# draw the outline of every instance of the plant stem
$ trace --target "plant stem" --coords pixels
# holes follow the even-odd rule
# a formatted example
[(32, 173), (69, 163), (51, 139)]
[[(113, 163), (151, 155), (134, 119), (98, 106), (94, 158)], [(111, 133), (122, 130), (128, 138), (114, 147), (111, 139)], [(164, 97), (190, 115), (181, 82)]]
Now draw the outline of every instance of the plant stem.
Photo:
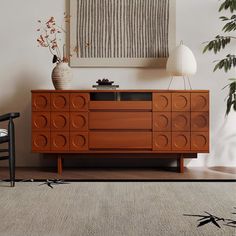
[[(49, 36), (46, 29), (44, 29), (46, 35), (45, 40), (46, 38), (47, 44), (50, 52), (54, 57), (55, 53), (54, 54), (51, 48), (50, 43), (48, 39)], [(58, 56), (58, 55), (57, 54), (57, 56)]]
[(57, 34), (55, 34), (55, 38), (57, 46), (56, 48), (58, 55), (59, 60), (60, 59), (61, 62), (62, 60), (61, 55), (58, 45)]
[(67, 30), (63, 29), (63, 27), (56, 24), (55, 26), (56, 26), (61, 29), (65, 34), (67, 32), (65, 31)]
[(50, 42), (49, 44), (47, 37), (46, 39), (50, 53), (53, 55), (55, 55), (52, 50), (50, 46)]

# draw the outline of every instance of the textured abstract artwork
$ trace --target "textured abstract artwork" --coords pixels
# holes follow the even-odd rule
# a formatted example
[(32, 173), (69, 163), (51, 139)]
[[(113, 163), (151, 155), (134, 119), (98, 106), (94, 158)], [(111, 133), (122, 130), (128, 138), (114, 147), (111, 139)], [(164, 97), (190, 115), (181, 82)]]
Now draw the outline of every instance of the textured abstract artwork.
[(171, 21), (174, 16), (174, 0), (71, 0), (70, 4), (71, 17), (70, 34), (71, 66), (103, 66), (146, 67), (151, 67), (153, 66), (164, 67), (167, 56), (168, 57), (170, 45), (174, 43), (174, 27), (170, 25)]

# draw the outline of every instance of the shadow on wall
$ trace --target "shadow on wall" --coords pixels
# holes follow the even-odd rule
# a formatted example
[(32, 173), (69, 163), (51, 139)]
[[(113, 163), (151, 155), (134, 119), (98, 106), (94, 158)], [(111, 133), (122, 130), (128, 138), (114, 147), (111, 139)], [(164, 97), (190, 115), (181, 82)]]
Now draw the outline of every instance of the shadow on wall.
[[(0, 109), (1, 113), (20, 112), (21, 117), (14, 121), (15, 125), (16, 147), (16, 165), (21, 166), (25, 164), (30, 163), (34, 165), (35, 162), (39, 162), (40, 159), (32, 158), (33, 154), (31, 154), (31, 89), (34, 87), (40, 87), (40, 78), (39, 74), (38, 77), (34, 71), (20, 71), (11, 78), (9, 78), (9, 81), (13, 81), (12, 86), (14, 85), (14, 88), (11, 88), (11, 91), (8, 96), (1, 98)], [(8, 165), (8, 163), (6, 162), (1, 163), (1, 165)], [(7, 127), (7, 123), (5, 123), (4, 126)]]
[(214, 136), (214, 138), (211, 146), (212, 146), (211, 154), (209, 159), (207, 163), (209, 165), (207, 166), (212, 166), (211, 163), (213, 158), (215, 159), (214, 161), (214, 165), (221, 166), (225, 166), (226, 161), (228, 164), (229, 162), (228, 166), (236, 166), (236, 124), (235, 126), (236, 118), (236, 112), (232, 111), (229, 115), (224, 121), (224, 122)]

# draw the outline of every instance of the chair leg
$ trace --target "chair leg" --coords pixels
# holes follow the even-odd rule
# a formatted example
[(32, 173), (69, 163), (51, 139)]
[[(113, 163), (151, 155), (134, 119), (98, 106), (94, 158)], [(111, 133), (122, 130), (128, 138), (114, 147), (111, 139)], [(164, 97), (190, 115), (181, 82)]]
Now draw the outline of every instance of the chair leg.
[(9, 165), (10, 177), (10, 181), (11, 187), (14, 187), (15, 185), (15, 162), (14, 158), (15, 159), (13, 155), (9, 154)]
[(15, 185), (15, 141), (14, 128), (14, 124), (12, 120), (10, 120), (9, 123), (9, 128), (8, 126), (9, 134), (9, 138), (10, 138), (8, 150), (9, 152), (9, 165), (10, 175), (10, 179), (11, 187), (14, 187)]

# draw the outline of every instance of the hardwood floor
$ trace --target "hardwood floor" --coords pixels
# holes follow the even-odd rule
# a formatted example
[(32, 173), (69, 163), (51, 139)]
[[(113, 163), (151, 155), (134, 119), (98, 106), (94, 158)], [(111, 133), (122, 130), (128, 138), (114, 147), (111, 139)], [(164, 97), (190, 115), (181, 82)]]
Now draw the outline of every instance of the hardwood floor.
[[(173, 181), (178, 180), (236, 180), (236, 168), (215, 167), (213, 168), (185, 168), (184, 173), (177, 173), (176, 168), (162, 169), (153, 169), (149, 168), (141, 169), (107, 168), (85, 168), (81, 169), (77, 168), (75, 169), (65, 168), (62, 173), (62, 175), (57, 175), (56, 169), (34, 168), (16, 168), (16, 179), (19, 180), (35, 179), (36, 180), (54, 179), (56, 178), (68, 180), (89, 181), (122, 181), (127, 180), (134, 181), (149, 180), (154, 181), (169, 180)], [(8, 168), (0, 168), (0, 178), (1, 180), (9, 178)]]

